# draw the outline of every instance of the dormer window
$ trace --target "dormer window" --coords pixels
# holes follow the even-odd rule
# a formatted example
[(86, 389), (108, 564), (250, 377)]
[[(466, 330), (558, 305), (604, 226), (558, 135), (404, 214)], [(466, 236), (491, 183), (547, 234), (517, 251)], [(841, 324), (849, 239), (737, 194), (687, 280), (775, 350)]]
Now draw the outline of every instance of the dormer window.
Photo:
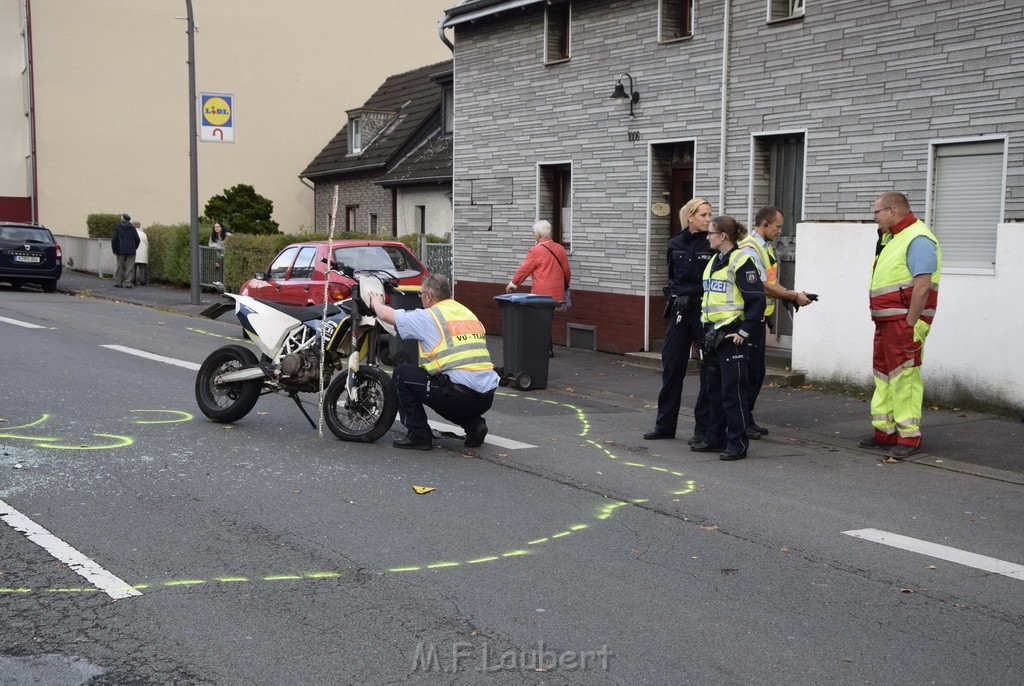
[(362, 122), (362, 117), (351, 117), (349, 121), (348, 135), (348, 149), (350, 154), (355, 154), (360, 153), (363, 147)]

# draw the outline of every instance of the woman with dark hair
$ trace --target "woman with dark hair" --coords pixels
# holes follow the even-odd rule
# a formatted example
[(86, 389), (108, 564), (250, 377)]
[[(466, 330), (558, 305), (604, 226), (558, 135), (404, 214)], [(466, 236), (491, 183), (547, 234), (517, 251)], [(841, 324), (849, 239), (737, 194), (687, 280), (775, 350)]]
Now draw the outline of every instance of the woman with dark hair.
[(695, 452), (720, 452), (721, 460), (738, 460), (746, 457), (749, 444), (747, 430), (751, 425), (747, 388), (748, 359), (744, 344), (761, 324), (766, 302), (764, 290), (757, 268), (749, 254), (736, 246), (746, 234), (745, 228), (729, 215), (712, 219), (708, 232), (709, 243), (718, 253), (706, 267), (703, 277), (702, 321), (705, 327), (704, 356), (706, 388), (710, 406), (710, 425), (702, 441), (690, 447)]

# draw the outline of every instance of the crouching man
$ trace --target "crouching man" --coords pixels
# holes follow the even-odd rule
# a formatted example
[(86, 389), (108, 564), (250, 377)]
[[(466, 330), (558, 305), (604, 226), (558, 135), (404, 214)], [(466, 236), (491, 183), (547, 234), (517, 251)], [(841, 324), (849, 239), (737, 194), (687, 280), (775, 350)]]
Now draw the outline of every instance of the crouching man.
[(400, 420), (407, 430), (406, 437), (393, 441), (393, 446), (404, 449), (431, 450), (432, 436), (424, 406), (429, 407), (445, 419), (465, 429), (465, 446), (479, 447), (489, 431), (483, 416), (490, 409), (499, 378), (494, 369), (487, 346), (484, 326), (470, 310), (451, 298), (451, 288), (446, 278), (440, 275), (430, 274), (423, 279), (420, 295), (424, 309), (396, 310), (386, 305), (381, 294), (371, 295), (371, 302), (377, 318), (395, 326), (401, 338), (419, 340), (419, 366), (401, 363), (395, 367), (392, 377), (398, 399)]

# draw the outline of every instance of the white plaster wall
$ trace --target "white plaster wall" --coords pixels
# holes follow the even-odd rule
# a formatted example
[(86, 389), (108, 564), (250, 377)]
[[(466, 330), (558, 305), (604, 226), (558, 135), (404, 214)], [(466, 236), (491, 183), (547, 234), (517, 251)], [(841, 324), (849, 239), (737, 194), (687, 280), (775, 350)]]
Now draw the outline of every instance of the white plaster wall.
[[(947, 268), (941, 278), (937, 315), (926, 343), (923, 371), (926, 398), (954, 403), (975, 400), (1015, 409), (1024, 408), (1024, 366), (1019, 361), (1019, 349), (1024, 331), (1024, 303), (1021, 266), (1024, 261), (1024, 224), (1008, 223), (997, 226), (998, 255), (993, 275), (956, 274)], [(871, 351), (874, 328), (868, 310), (868, 289), (877, 233), (875, 224), (831, 223), (802, 223), (797, 226), (798, 255), (795, 284), (798, 289), (820, 294), (820, 302), (800, 310), (795, 319), (793, 341), (793, 368), (805, 371), (809, 380), (859, 384), (871, 389)]]
[(448, 186), (432, 186), (428, 187), (408, 187), (400, 188), (397, 195), (397, 212), (398, 236), (420, 233), (416, 222), (415, 206), (425, 205), (426, 232), (441, 236), (448, 234), (452, 231), (453, 215), (451, 200)]

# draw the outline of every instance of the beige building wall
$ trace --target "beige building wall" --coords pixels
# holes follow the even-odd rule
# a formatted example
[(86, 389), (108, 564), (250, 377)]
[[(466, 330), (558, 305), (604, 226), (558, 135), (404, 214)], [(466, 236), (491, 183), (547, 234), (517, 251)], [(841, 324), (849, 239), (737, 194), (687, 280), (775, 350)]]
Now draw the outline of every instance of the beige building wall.
[[(235, 143), (198, 143), (199, 213), (209, 198), (236, 184), (247, 183), (274, 202), (274, 218), (288, 234), (313, 225), (313, 192), (297, 176), (346, 121), (345, 111), (360, 106), (388, 76), (451, 57), (438, 35), (437, 24), (451, 0), (193, 0), (196, 22), (196, 92), (226, 92), (234, 95)], [(189, 220), (189, 118), (186, 21), (184, 0), (31, 0), (34, 63), (40, 220), (55, 232), (84, 236), (86, 215), (98, 212), (128, 212), (145, 225)]]

